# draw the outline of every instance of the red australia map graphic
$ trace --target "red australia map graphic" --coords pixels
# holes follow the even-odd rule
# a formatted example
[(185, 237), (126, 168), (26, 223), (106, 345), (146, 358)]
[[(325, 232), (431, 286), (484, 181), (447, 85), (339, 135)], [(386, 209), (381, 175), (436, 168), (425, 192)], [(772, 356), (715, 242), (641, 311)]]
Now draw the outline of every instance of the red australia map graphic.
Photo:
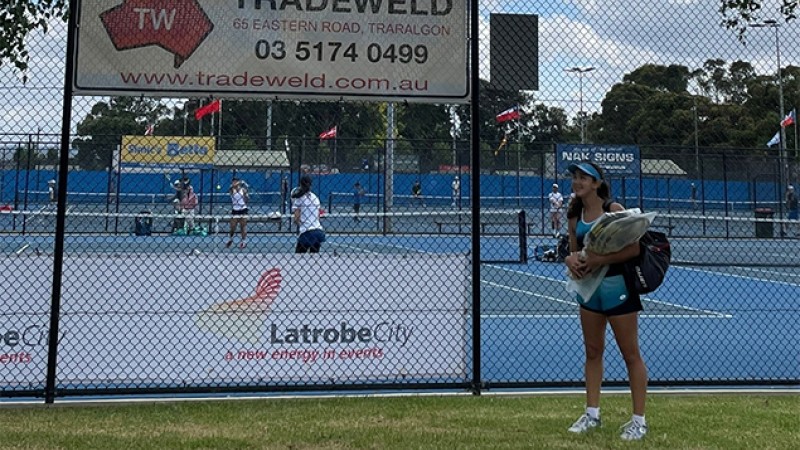
[(174, 68), (179, 68), (198, 48), (215, 27), (196, 0), (125, 0), (122, 4), (100, 14), (100, 18), (115, 48), (120, 51), (151, 46), (158, 46), (174, 55)]

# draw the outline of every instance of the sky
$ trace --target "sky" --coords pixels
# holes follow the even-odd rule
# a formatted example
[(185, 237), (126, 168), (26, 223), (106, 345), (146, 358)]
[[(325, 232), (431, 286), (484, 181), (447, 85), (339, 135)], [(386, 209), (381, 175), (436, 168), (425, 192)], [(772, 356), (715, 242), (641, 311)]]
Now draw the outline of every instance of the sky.
[[(581, 97), (584, 109), (589, 113), (600, 110), (600, 103), (608, 90), (628, 73), (644, 64), (681, 64), (693, 69), (700, 67), (707, 59), (718, 58), (730, 62), (741, 59), (753, 63), (759, 74), (775, 73), (777, 66), (775, 30), (765, 28), (748, 30), (746, 45), (738, 40), (736, 32), (722, 28), (718, 0), (581, 0), (481, 0), (480, 35), (480, 71), (482, 78), (489, 79), (489, 13), (539, 14), (539, 90), (533, 93), (539, 103), (564, 108), (571, 117), (578, 111)], [(56, 22), (46, 34), (37, 31), (28, 41), (31, 58), (27, 84), (23, 86), (20, 74), (7, 64), (0, 67), (0, 91), (4, 100), (0, 104), (0, 140), (8, 141), (10, 133), (28, 133), (57, 134), (61, 131), (64, 63), (66, 56), (66, 25)], [(800, 65), (800, 20), (783, 25), (778, 29), (782, 66)], [(76, 97), (73, 101), (72, 129), (98, 98)], [(582, 92), (577, 75), (564, 72), (565, 68), (576, 66), (596, 68), (584, 76)], [(764, 10), (776, 12), (771, 17), (777, 19), (780, 0), (766, 0)], [(766, 11), (763, 18), (771, 18)]]

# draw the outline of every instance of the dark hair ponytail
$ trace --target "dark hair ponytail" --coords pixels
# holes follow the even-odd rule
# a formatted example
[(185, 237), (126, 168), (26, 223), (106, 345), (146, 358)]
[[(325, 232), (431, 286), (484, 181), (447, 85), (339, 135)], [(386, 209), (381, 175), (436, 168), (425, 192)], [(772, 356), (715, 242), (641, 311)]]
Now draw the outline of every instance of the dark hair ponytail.
[(300, 178), (300, 185), (298, 188), (294, 189), (291, 195), (292, 198), (299, 198), (304, 196), (310, 191), (312, 183), (311, 177), (305, 175)]
[[(586, 162), (595, 168), (601, 177), (601, 182), (596, 191), (599, 198), (602, 198), (604, 205), (611, 197), (610, 186), (606, 180), (602, 168), (595, 163), (591, 162)], [(584, 207), (582, 199), (576, 196), (570, 203), (567, 213), (567, 218), (569, 219), (579, 217)]]

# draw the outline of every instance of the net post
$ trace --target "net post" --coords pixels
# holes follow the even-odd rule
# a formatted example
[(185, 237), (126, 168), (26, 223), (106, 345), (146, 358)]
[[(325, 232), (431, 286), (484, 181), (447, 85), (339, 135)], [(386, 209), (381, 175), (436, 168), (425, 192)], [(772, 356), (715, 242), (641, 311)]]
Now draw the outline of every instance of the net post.
[(519, 258), (520, 262), (524, 264), (528, 263), (527, 246), (527, 229), (526, 214), (524, 210), (520, 210), (518, 214), (519, 236), (520, 251)]

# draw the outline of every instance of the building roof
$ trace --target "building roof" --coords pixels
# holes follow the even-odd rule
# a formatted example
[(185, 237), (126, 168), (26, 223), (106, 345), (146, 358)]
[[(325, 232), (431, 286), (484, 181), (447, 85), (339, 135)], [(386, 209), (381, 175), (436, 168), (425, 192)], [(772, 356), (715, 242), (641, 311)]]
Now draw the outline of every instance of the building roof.
[(284, 151), (249, 150), (218, 150), (214, 156), (214, 166), (218, 168), (289, 168), (288, 154)]
[(686, 176), (687, 172), (683, 170), (680, 166), (670, 159), (643, 159), (641, 162), (641, 167), (642, 175), (677, 176)]

